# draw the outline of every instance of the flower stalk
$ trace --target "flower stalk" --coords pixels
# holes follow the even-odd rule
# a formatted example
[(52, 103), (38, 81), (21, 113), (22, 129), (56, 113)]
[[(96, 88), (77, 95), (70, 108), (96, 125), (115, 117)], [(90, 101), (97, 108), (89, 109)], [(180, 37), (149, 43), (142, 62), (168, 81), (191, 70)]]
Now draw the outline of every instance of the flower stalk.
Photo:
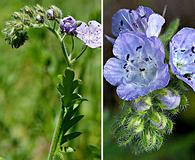
[(48, 156), (48, 160), (52, 160), (54, 155), (55, 155), (55, 152), (57, 147), (59, 143), (59, 139), (61, 136), (60, 137), (62, 123), (63, 121), (64, 114), (64, 110), (62, 108), (60, 111), (59, 117), (57, 122), (56, 127), (54, 131), (50, 147), (49, 155)]

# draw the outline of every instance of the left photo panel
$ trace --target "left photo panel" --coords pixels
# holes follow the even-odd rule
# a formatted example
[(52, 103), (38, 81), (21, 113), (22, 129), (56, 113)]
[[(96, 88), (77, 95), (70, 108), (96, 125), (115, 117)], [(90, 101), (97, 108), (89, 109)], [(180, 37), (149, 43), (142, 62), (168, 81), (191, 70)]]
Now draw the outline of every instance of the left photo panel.
[(101, 0), (75, 0), (57, 1), (53, 0), (47, 1), (40, 1), (12, 0), (11, 2), (6, 0), (1, 0), (0, 5), (2, 5), (0, 21), (1, 19), (0, 31), (1, 29), (0, 58), (0, 160), (6, 160), (10, 159), (17, 160), (70, 160), (101, 159), (101, 55), (103, 30), (101, 22)]

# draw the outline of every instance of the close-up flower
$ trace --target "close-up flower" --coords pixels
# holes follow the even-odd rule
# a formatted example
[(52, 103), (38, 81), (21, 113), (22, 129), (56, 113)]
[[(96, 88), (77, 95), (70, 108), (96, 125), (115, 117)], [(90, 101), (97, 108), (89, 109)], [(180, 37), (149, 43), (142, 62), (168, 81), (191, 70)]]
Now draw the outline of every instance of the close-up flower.
[(96, 48), (101, 46), (102, 36), (102, 27), (100, 23), (96, 21), (90, 21), (89, 20), (88, 25), (86, 23), (82, 22), (82, 24), (76, 29), (77, 37), (81, 40), (88, 46), (91, 48)]
[(154, 36), (158, 37), (159, 33), (160, 35), (161, 28), (165, 22), (165, 20), (161, 15), (154, 13), (151, 9), (147, 7), (139, 6), (136, 10), (122, 9), (121, 9), (114, 14), (112, 18), (112, 32), (115, 37), (117, 37), (121, 31), (127, 30), (130, 31), (140, 32), (147, 33), (145, 34), (149, 37)]
[(73, 34), (74, 34), (77, 27), (77, 21), (71, 16), (70, 16), (63, 18), (60, 22), (60, 26), (62, 33)]
[(104, 76), (107, 81), (111, 84), (117, 87), (117, 93), (120, 98), (124, 100), (132, 100), (144, 95), (155, 90), (166, 87), (169, 81), (170, 77), (168, 70), (168, 65), (164, 63), (165, 54), (163, 46), (161, 42), (155, 37), (148, 38), (144, 35), (140, 33), (132, 32), (124, 32), (119, 35), (114, 44), (113, 49), (113, 53), (115, 57), (109, 59), (106, 63), (104, 67)]
[(166, 110), (170, 110), (174, 109), (180, 105), (181, 98), (179, 94), (174, 93), (171, 91), (167, 89), (166, 90), (166, 94), (160, 97), (161, 104), (162, 103), (165, 107), (164, 109)]
[(182, 29), (174, 35), (170, 43), (170, 63), (172, 71), (177, 77), (186, 83), (195, 91), (195, 29), (191, 28), (184, 28)]

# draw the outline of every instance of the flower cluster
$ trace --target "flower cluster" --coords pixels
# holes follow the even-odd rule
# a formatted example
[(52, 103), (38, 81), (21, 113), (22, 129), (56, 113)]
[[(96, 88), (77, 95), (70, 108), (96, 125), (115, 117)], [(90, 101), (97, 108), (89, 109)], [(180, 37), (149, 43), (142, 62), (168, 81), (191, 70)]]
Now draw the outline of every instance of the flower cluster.
[(101, 47), (102, 28), (101, 24), (96, 21), (90, 21), (88, 26), (84, 23), (86, 22), (81, 22), (76, 20), (71, 16), (63, 17), (62, 12), (58, 7), (54, 6), (49, 7), (49, 9), (45, 9), (42, 7), (38, 5), (31, 7), (26, 6), (19, 11), (20, 12), (16, 12), (12, 15), (13, 19), (7, 22), (5, 28), (4, 27), (3, 32), (5, 35), (5, 39), (12, 47), (19, 48), (28, 38), (27, 31), (31, 28), (41, 28), (45, 27), (52, 31), (53, 32), (58, 32), (60, 33), (57, 33), (62, 35), (63, 38), (66, 34), (68, 35), (75, 36), (84, 42), (85, 45), (90, 47), (91, 48), (96, 48)]
[[(183, 83), (175, 84), (179, 81), (176, 77), (187, 83), (195, 92), (195, 29), (191, 28), (184, 28), (174, 35), (169, 44), (170, 55), (166, 55), (169, 59), (165, 59), (165, 49), (166, 45), (162, 43), (159, 37), (160, 32), (165, 20), (161, 15), (155, 13), (150, 8), (141, 6), (135, 10), (121, 9), (114, 14), (112, 18), (112, 31), (114, 38), (107, 36), (106, 37), (113, 45), (113, 53), (115, 57), (110, 58), (104, 65), (104, 79), (112, 85), (117, 87), (116, 91), (118, 96), (128, 104), (124, 107), (131, 107), (127, 114), (123, 114), (116, 123), (114, 129), (114, 135), (120, 145), (129, 144), (138, 149), (134, 152), (147, 151), (154, 149), (159, 149), (162, 144), (164, 134), (172, 132), (173, 123), (169, 117), (170, 113), (175, 114), (187, 104), (187, 99), (182, 89), (185, 88)], [(138, 124), (134, 127), (134, 123), (131, 124), (132, 121)], [(172, 71), (171, 73), (169, 69), (169, 63)], [(177, 85), (182, 84), (182, 87)]]

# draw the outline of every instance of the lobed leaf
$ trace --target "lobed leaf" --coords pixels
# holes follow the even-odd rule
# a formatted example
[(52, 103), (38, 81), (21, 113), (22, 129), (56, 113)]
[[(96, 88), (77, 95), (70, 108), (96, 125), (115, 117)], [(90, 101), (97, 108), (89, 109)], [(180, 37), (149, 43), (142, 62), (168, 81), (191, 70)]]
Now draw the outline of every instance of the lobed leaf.
[(63, 136), (61, 140), (61, 145), (62, 145), (67, 142), (71, 140), (76, 138), (82, 134), (81, 132), (74, 132)]

